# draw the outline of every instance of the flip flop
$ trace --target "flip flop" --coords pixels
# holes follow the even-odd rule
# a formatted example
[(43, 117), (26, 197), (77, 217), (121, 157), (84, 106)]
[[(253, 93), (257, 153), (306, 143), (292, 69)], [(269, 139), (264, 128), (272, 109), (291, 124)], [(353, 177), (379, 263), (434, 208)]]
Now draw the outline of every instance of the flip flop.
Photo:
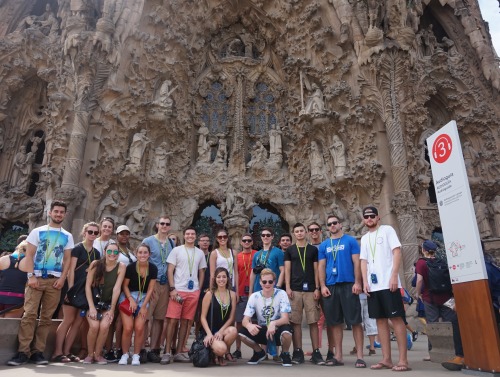
[(426, 356), (428, 357), (425, 357), (421, 360), (426, 361), (431, 361), (431, 360), (430, 356)]
[(385, 364), (381, 362), (380, 362), (371, 366), (370, 369), (375, 370), (391, 369), (394, 367)]
[(339, 361), (335, 358), (333, 358), (326, 363), (324, 364), (327, 366), (343, 366), (345, 362)]
[(56, 356), (51, 359), (52, 362), (65, 363), (69, 363), (71, 360), (67, 357), (66, 356), (61, 354)]
[(392, 367), (392, 371), (399, 372), (404, 372), (413, 370), (409, 367), (410, 366), (405, 365), (396, 365)]
[(355, 363), (355, 368), (366, 368), (366, 364), (364, 360), (360, 359), (357, 359)]

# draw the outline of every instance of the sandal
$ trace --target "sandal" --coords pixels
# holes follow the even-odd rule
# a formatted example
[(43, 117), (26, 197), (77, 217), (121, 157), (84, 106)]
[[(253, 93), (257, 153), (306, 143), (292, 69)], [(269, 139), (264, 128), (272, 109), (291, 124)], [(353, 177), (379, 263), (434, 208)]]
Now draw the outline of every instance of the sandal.
[(357, 354), (357, 350), (356, 347), (352, 347), (354, 348), (350, 351), (350, 355), (356, 355)]
[(75, 362), (80, 362), (81, 359), (73, 354), (69, 354), (65, 356), (65, 357), (70, 360), (68, 361)]
[(413, 370), (408, 366), (406, 365), (395, 365), (394, 367), (393, 365), (392, 371), (399, 372), (404, 372)]
[(364, 360), (360, 359), (357, 359), (355, 363), (355, 368), (366, 368), (366, 364)]
[(391, 369), (393, 368), (393, 366), (385, 364), (381, 362), (378, 362), (370, 367), (370, 369), (374, 370)]
[(373, 355), (377, 354), (376, 353), (375, 349), (372, 350), (370, 349), (368, 354), (369, 356)]
[(56, 356), (51, 359), (52, 362), (67, 363), (71, 361), (67, 356), (61, 354)]

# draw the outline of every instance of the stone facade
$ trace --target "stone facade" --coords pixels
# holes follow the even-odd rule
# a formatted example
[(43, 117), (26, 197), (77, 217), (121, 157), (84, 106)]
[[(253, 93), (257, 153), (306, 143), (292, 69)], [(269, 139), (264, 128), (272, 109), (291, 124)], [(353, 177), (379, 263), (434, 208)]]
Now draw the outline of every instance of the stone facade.
[(453, 118), (458, 122), (482, 236), (494, 242), (500, 235), (499, 154), (500, 72), (489, 34), (475, 0), (275, 0), (217, 0), (195, 1), (165, 0), (5, 0), (0, 2), (0, 183), (0, 221), (29, 223), (30, 227), (43, 223), (45, 210), (55, 196), (71, 203), (65, 226), (76, 233), (84, 222), (108, 215), (129, 226), (137, 240), (149, 233), (156, 215), (170, 213), (175, 230), (188, 226), (203, 203), (216, 202), (232, 237), (237, 240), (247, 230), (255, 203), (272, 204), (289, 223), (317, 221), (323, 223), (326, 215), (333, 212), (342, 217), (345, 231), (358, 237), (363, 233), (361, 207), (370, 204), (378, 205), (383, 221), (396, 227), (404, 247), (404, 277), (410, 280), (420, 238), (428, 238), (433, 228), (439, 225), (437, 210), (429, 195), (430, 172), (424, 139)]

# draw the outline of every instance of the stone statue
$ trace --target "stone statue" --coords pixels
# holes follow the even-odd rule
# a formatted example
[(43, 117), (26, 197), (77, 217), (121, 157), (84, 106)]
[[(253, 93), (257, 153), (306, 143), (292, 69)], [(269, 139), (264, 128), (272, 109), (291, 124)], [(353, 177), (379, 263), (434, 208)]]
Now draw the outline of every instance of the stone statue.
[(251, 160), (247, 163), (247, 168), (262, 169), (264, 168), (268, 158), (268, 153), (261, 141), (257, 141), (255, 145), (255, 147), (251, 152)]
[(304, 112), (306, 114), (325, 114), (325, 106), (323, 97), (323, 93), (317, 84), (313, 83), (311, 87), (313, 93), (309, 98), (306, 106)]
[(343, 143), (340, 139), (338, 135), (333, 135), (333, 142), (330, 148), (330, 152), (334, 162), (335, 169), (334, 173), (336, 177), (341, 177), (345, 175), (347, 165), (346, 158), (345, 147)]
[(246, 195), (242, 193), (237, 192), (235, 186), (236, 180), (228, 185), (226, 192), (226, 200), (222, 203), (221, 207), (221, 211), (225, 217), (230, 216), (245, 216), (245, 211), (252, 207), (256, 204)]
[(138, 205), (131, 208), (125, 213), (123, 217), (125, 221), (125, 223), (129, 228), (132, 234), (140, 235), (143, 230), (145, 226), (145, 220), (149, 211), (149, 203), (145, 201), (141, 201)]
[(495, 231), (495, 235), (496, 237), (500, 237), (500, 195), (496, 195), (494, 199), (490, 204), (490, 211), (493, 215), (494, 217)]
[(25, 17), (18, 25), (15, 31), (20, 32), (27, 29), (36, 29), (40, 30), (43, 34), (47, 36), (51, 36), (56, 35), (59, 29), (59, 23), (49, 3), (47, 3), (44, 14), (40, 16), (31, 16)]
[(422, 31), (422, 35), (424, 48), (424, 55), (429, 56), (433, 55), (433, 54), (437, 47), (438, 43), (433, 31), (433, 26), (434, 25), (430, 24), (427, 29), (423, 29)]
[(134, 134), (132, 142), (129, 149), (129, 162), (128, 167), (134, 169), (139, 169), (141, 165), (142, 158), (144, 154), (146, 148), (150, 141), (147, 137), (145, 128), (139, 132)]
[(209, 130), (207, 126), (203, 123), (201, 127), (199, 128), (198, 133), (199, 137), (198, 138), (197, 153), (198, 151), (198, 163), (202, 164), (206, 164), (210, 162), (211, 156), (211, 146), (208, 141)]
[(272, 125), (269, 134), (270, 153), (269, 160), (269, 167), (278, 169), (281, 167), (283, 159), (282, 148), (282, 132), (278, 124)]
[(95, 217), (96, 221), (100, 221), (105, 215), (111, 215), (113, 209), (117, 209), (119, 206), (119, 193), (115, 190), (111, 190), (105, 198), (101, 202), (96, 209), (95, 213)]
[(18, 153), (15, 155), (13, 163), (15, 168), (16, 168), (13, 175), (12, 185), (16, 191), (23, 192), (27, 191), (29, 183), (31, 178), (32, 164), (34, 161), (34, 155), (32, 152), (26, 153), (26, 146), (21, 146)]
[(166, 178), (167, 160), (168, 155), (174, 153), (167, 151), (167, 142), (162, 142), (159, 146), (155, 148), (154, 156), (153, 161), (150, 172), (150, 177), (158, 179), (162, 179)]
[(219, 145), (217, 151), (216, 157), (213, 163), (216, 167), (226, 171), (227, 167), (227, 140), (224, 138), (220, 138), (219, 141)]
[(42, 137), (33, 136), (30, 140), (32, 142), (31, 151), (33, 153), (34, 157), (35, 158), (40, 144), (42, 140)]
[(309, 154), (311, 178), (313, 180), (325, 180), (325, 171), (324, 160), (316, 141), (311, 141), (310, 148), (310, 152)]
[(171, 97), (171, 94), (179, 87), (177, 86), (173, 87), (175, 88), (170, 89), (170, 85), (172, 84), (170, 80), (165, 80), (162, 84), (157, 95), (155, 100), (153, 103), (165, 109), (166, 110), (171, 110), (173, 106), (173, 101)]
[(476, 216), (476, 219), (478, 226), (480, 237), (484, 239), (492, 236), (492, 232), (488, 217), (489, 217), (489, 212), (486, 204), (482, 203), (479, 196), (475, 196), (473, 204)]
[(479, 162), (479, 154), (474, 148), (471, 144), (470, 141), (465, 141), (463, 147), (463, 155), (467, 173), (468, 177), (476, 177), (476, 166), (478, 166)]

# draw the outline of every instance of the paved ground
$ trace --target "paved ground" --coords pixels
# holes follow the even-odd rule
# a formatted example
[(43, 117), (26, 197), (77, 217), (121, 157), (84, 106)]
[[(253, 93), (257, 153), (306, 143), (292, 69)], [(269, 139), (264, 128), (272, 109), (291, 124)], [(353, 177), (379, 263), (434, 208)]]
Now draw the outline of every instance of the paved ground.
[[(307, 362), (303, 364), (286, 368), (272, 361), (265, 361), (258, 365), (247, 365), (246, 362), (251, 355), (250, 350), (243, 345), (243, 358), (235, 363), (230, 363), (225, 367), (215, 366), (203, 369), (195, 368), (189, 363), (176, 363), (164, 366), (159, 364), (149, 363), (136, 367), (111, 364), (102, 366), (98, 365), (84, 365), (80, 363), (58, 364), (51, 364), (47, 366), (37, 366), (30, 364), (18, 367), (0, 366), (0, 373), (2, 377), (11, 376), (26, 377), (52, 375), (54, 376), (67, 375), (78, 377), (92, 377), (96, 376), (109, 377), (129, 377), (141, 375), (165, 377), (166, 371), (170, 377), (197, 377), (201, 375), (209, 377), (222, 377), (247, 376), (264, 375), (271, 376), (283, 373), (290, 377), (302, 377), (306, 374), (311, 373), (316, 377), (326, 376), (345, 377), (350, 377), (354, 375), (358, 377), (369, 376), (384, 377), (395, 376), (396, 372), (389, 370), (370, 370), (369, 366), (376, 363), (381, 357), (380, 349), (375, 356), (365, 356), (365, 360), (368, 365), (367, 369), (355, 369), (354, 364), (357, 357), (348, 355), (354, 344), (351, 331), (344, 331), (344, 338), (344, 359), (345, 365), (334, 367), (317, 366)], [(433, 377), (445, 376), (449, 377), (454, 373), (443, 369), (439, 363), (425, 362), (421, 359), (427, 355), (427, 337), (421, 334), (409, 354), (409, 361), (412, 371), (405, 372), (404, 376), (413, 376), (431, 373)], [(310, 343), (306, 337), (310, 336), (304, 328), (304, 350), (307, 351), (311, 349)], [(322, 354), (326, 355), (326, 334), (324, 332)], [(396, 343), (392, 341), (393, 355), (397, 355)]]

